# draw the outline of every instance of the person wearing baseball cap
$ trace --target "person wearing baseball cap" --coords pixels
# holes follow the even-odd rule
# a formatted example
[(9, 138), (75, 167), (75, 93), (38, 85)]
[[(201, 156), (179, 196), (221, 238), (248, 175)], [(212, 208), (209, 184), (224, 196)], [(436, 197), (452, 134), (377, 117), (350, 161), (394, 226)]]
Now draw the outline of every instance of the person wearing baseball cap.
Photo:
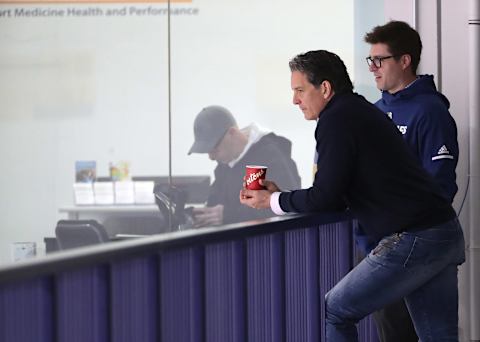
[(230, 127), (237, 127), (236, 121), (230, 111), (223, 107), (219, 106), (210, 106), (203, 109), (197, 116), (194, 123), (194, 133), (195, 139), (194, 143), (187, 154), (196, 153), (208, 153), (214, 149), (214, 148), (223, 137)]
[(206, 207), (194, 209), (194, 220), (197, 227), (226, 224), (274, 216), (270, 210), (256, 210), (241, 205), (238, 200), (238, 195), (242, 185), (245, 172), (245, 166), (251, 164), (268, 166), (268, 174), (278, 179), (286, 189), (293, 189), (301, 185), (300, 177), (296, 165), (291, 156), (291, 143), (288, 139), (262, 129), (255, 124), (251, 124), (243, 129), (239, 128), (236, 119), (228, 109), (217, 105), (212, 105), (202, 109), (195, 118), (194, 125), (194, 142), (189, 151), (189, 155), (193, 153), (208, 154), (209, 158), (219, 163), (214, 172), (215, 177), (210, 189)]

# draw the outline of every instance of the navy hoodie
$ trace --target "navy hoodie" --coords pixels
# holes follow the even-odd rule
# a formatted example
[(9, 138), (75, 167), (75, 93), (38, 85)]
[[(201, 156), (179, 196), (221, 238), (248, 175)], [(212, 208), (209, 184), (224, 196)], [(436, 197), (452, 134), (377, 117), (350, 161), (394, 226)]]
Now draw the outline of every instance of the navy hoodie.
[(454, 120), (449, 112), (450, 103), (447, 98), (436, 89), (432, 75), (423, 75), (418, 77), (416, 81), (406, 88), (394, 94), (384, 91), (382, 93), (382, 98), (374, 104), (388, 115), (395, 123), (409, 146), (422, 165), (436, 180), (442, 188), (447, 199), (452, 201), (458, 189), (456, 182), (456, 175), (455, 170), (457, 165), (459, 151), (457, 139), (457, 128)]

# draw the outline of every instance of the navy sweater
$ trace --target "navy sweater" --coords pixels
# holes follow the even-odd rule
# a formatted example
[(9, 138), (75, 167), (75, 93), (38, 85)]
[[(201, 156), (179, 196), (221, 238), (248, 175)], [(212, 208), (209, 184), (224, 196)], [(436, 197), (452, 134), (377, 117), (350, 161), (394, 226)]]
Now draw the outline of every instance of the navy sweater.
[(370, 237), (377, 241), (383, 237), (397, 232), (422, 229), (454, 219), (455, 213), (449, 202), (442, 194), (441, 188), (420, 165), (395, 125), (384, 113), (359, 95), (352, 93), (336, 94), (320, 114), (315, 133), (316, 149), (318, 154), (317, 171), (312, 188), (281, 193), (280, 198), (280, 207), (287, 212), (305, 212), (334, 211), (348, 207)]

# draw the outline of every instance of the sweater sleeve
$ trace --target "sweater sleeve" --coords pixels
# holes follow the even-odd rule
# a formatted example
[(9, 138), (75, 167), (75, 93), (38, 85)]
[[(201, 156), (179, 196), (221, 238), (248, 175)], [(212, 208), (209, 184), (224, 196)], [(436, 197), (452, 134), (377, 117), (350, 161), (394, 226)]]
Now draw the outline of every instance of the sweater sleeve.
[(349, 125), (341, 122), (341, 115), (334, 114), (320, 119), (317, 125), (315, 136), (317, 143), (316, 147), (318, 155), (317, 170), (312, 187), (290, 192), (285, 192), (280, 195), (280, 205), (283, 211), (288, 212), (302, 212), (335, 211), (345, 208), (345, 203), (344, 196), (351, 180), (351, 171), (354, 164), (356, 151), (354, 141), (354, 136), (350, 130)]

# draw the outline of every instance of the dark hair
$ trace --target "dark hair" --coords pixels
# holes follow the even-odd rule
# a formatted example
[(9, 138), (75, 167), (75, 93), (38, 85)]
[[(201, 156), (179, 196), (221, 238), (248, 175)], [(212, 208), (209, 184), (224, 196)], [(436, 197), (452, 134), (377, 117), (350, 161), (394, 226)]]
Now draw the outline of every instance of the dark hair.
[(415, 74), (420, 61), (422, 47), (422, 43), (418, 32), (408, 24), (402, 21), (391, 21), (382, 26), (375, 26), (372, 31), (366, 34), (364, 38), (365, 42), (372, 44), (382, 43), (387, 45), (390, 53), (398, 60), (401, 55), (407, 54), (411, 56), (411, 64), (413, 73)]
[(353, 85), (350, 79), (344, 62), (335, 54), (325, 50), (319, 50), (315, 51), (311, 51), (295, 56), (289, 63), (290, 71), (298, 71), (304, 73), (311, 84), (318, 88), (323, 81), (326, 80), (330, 82), (335, 93), (349, 92), (353, 91)]

